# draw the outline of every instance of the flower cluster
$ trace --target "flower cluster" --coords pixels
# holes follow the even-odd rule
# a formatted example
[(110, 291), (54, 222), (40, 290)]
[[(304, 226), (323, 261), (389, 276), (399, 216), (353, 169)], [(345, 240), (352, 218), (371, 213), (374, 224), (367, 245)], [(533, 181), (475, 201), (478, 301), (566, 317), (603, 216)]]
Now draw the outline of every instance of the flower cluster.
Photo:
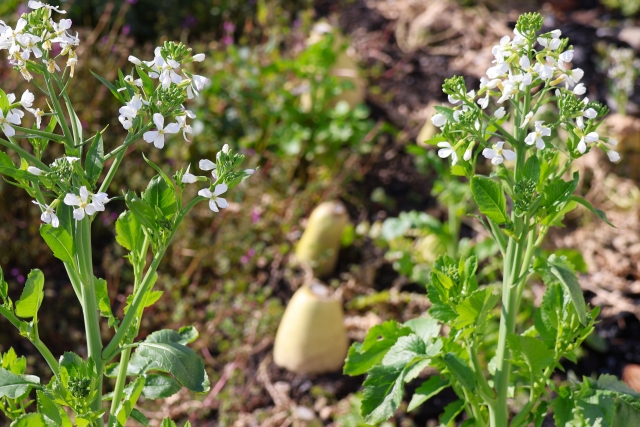
[[(459, 154), (464, 152), (463, 161), (471, 161), (475, 145), (481, 147), (483, 155), (495, 165), (517, 158), (514, 151), (504, 148), (505, 142), (524, 150), (535, 146), (539, 151), (548, 148), (564, 148), (548, 144), (553, 130), (560, 127), (569, 131), (570, 135), (565, 148), (574, 159), (587, 152), (590, 147), (595, 145), (604, 150), (612, 161), (618, 161), (619, 155), (611, 148), (616, 145), (614, 140), (600, 137), (594, 130), (609, 109), (596, 102), (590, 102), (588, 98), (578, 99), (587, 92), (584, 84), (580, 83), (584, 75), (583, 69), (570, 67), (574, 52), (568, 45), (568, 39), (561, 38), (561, 30), (556, 30), (537, 36), (542, 24), (542, 18), (537, 14), (524, 14), (519, 20), (514, 31), (514, 37), (504, 36), (492, 50), (494, 58), (492, 65), (481, 79), (479, 90), (468, 91), (463, 78), (458, 76), (446, 80), (443, 87), (453, 108), (436, 107), (437, 113), (432, 118), (432, 123), (442, 131), (434, 140), (440, 148), (438, 155), (442, 158), (451, 157), (454, 166), (459, 160)], [(552, 94), (557, 100), (559, 114), (558, 121), (547, 123), (539, 117), (541, 107), (548, 108), (547, 102)], [(510, 118), (507, 114), (509, 103), (512, 107), (514, 136), (508, 133), (502, 125)], [(497, 106), (493, 113), (489, 112), (492, 98)], [(496, 137), (502, 141), (489, 141)]]
[(55, 59), (67, 56), (66, 66), (70, 68), (70, 76), (73, 77), (74, 68), (78, 64), (75, 49), (79, 44), (79, 36), (68, 33), (72, 23), (70, 19), (63, 19), (58, 22), (51, 19), (51, 12), (66, 13), (56, 7), (45, 4), (39, 1), (29, 1), (28, 6), (35, 11), (22, 15), (13, 29), (0, 20), (0, 50), (8, 50), (10, 63), (21, 72), (24, 78), (28, 81), (33, 78), (31, 71), (45, 68), (51, 73), (59, 69)]
[(610, 66), (607, 72), (608, 77), (611, 79), (615, 89), (622, 92), (628, 96), (632, 95), (635, 87), (635, 81), (638, 75), (638, 70), (640, 67), (640, 61), (635, 57), (635, 53), (633, 49), (625, 48), (614, 48), (608, 51), (608, 58)]
[[(129, 98), (123, 100), (125, 104), (119, 111), (119, 120), (125, 129), (130, 131), (136, 128), (136, 119), (144, 113), (150, 113), (156, 128), (144, 133), (143, 139), (149, 143), (153, 143), (157, 148), (163, 148), (166, 134), (174, 134), (182, 131), (184, 139), (188, 142), (188, 135), (193, 133), (192, 127), (187, 123), (187, 119), (194, 119), (196, 115), (182, 105), (185, 100), (194, 98), (203, 88), (209, 82), (208, 78), (192, 73), (181, 67), (190, 62), (201, 62), (206, 58), (204, 54), (191, 55), (191, 50), (180, 43), (167, 42), (161, 47), (157, 47), (154, 52), (155, 56), (152, 61), (143, 61), (133, 56), (129, 56), (129, 60), (134, 66), (139, 78), (134, 78), (133, 72), (121, 79), (117, 92), (124, 92)], [(165, 126), (165, 116), (175, 117), (176, 122), (170, 123)], [(159, 79), (156, 88), (152, 79)]]

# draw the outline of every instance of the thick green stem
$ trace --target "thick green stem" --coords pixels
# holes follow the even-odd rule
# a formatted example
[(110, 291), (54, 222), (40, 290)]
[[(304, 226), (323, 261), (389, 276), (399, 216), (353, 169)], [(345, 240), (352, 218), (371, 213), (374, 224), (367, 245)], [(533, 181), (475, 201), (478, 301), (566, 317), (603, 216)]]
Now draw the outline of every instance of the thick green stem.
[(109, 414), (108, 426), (110, 427), (115, 424), (116, 411), (122, 398), (126, 380), (128, 365), (132, 350), (131, 348), (127, 348), (122, 352), (120, 362), (118, 375), (113, 393), (111, 406)]
[[(37, 337), (35, 339), (29, 338), (32, 343), (41, 354), (48, 364), (56, 377), (59, 373), (59, 367), (58, 362), (46, 345)], [(0, 305), (0, 314), (4, 317), (11, 323), (20, 331), (20, 326), (23, 322), (16, 317), (13, 313), (4, 306)]]
[[(93, 410), (100, 410), (102, 405), (102, 384), (103, 376), (102, 343), (98, 309), (93, 278), (91, 241), (91, 219), (87, 216), (82, 220), (77, 222), (76, 229), (76, 239), (78, 262), (80, 269), (82, 285), (82, 301), (88, 350), (88, 356), (94, 361), (99, 378), (96, 397), (92, 405)], [(99, 419), (99, 426), (103, 425), (102, 419)]]

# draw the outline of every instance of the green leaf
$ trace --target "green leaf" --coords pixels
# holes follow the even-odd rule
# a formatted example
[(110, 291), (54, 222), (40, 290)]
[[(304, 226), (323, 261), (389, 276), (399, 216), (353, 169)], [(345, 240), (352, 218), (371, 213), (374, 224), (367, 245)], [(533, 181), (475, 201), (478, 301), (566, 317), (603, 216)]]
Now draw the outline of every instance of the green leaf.
[(154, 91), (154, 85), (152, 80), (147, 74), (140, 66), (136, 66), (136, 68), (137, 72), (141, 79), (145, 93), (149, 96), (153, 95)]
[(10, 399), (16, 399), (21, 397), (31, 389), (31, 388), (40, 386), (40, 380), (38, 377), (30, 375), (17, 375), (3, 368), (0, 368), (0, 397), (7, 397)]
[(162, 422), (160, 427), (176, 427), (176, 424), (171, 419), (167, 418), (164, 418)]
[(1, 88), (0, 90), (0, 109), (2, 109), (3, 113), (3, 114), (6, 118), (6, 113), (7, 113), (9, 109), (10, 103), (6, 94)]
[(402, 401), (404, 380), (403, 375), (404, 366), (400, 365), (386, 366), (377, 365), (372, 368), (363, 384), (363, 396), (361, 410), (367, 424), (373, 424), (382, 422), (393, 416)]
[(466, 362), (456, 355), (452, 353), (447, 353), (444, 358), (444, 363), (459, 383), (469, 391), (473, 392), (476, 387), (475, 377), (473, 371)]
[(611, 423), (612, 426), (640, 426), (640, 411), (625, 401), (624, 399), (618, 398), (615, 403), (614, 414), (613, 419)]
[(464, 400), (460, 399), (455, 401), (448, 404), (445, 408), (443, 413), (440, 418), (441, 426), (447, 426), (461, 413), (464, 408), (465, 404)]
[(111, 91), (115, 98), (124, 103), (124, 99), (123, 101), (121, 94), (118, 91), (118, 90), (114, 85), (104, 78), (100, 76), (92, 71), (90, 71), (92, 75), (96, 78), (103, 84)]
[(134, 408), (130, 414), (130, 418), (142, 425), (145, 426), (149, 426), (150, 422), (148, 418), (138, 410)]
[(131, 211), (124, 211), (119, 217), (116, 223), (116, 240), (120, 245), (134, 254), (134, 261), (144, 256), (142, 252), (144, 248), (144, 233), (143, 233), (139, 222)]
[(536, 155), (532, 155), (525, 163), (523, 170), (523, 176), (532, 180), (537, 185), (540, 180), (540, 163)]
[(61, 405), (55, 403), (53, 399), (48, 396), (45, 392), (38, 390), (37, 392), (37, 409), (40, 414), (42, 414), (45, 424), (50, 427), (73, 427), (69, 417)]
[(151, 161), (142, 153), (144, 159), (146, 163), (150, 165), (153, 169), (157, 171), (159, 175), (163, 178), (168, 187), (173, 187), (173, 183), (171, 180), (161, 168), (157, 165)]
[(64, 262), (74, 264), (74, 243), (73, 239), (66, 229), (62, 227), (55, 228), (50, 224), (42, 224), (40, 228), (40, 233), (43, 238), (52, 251), (54, 256)]
[(600, 219), (612, 227), (616, 228), (613, 224), (608, 221), (606, 214), (604, 211), (594, 208), (587, 200), (580, 196), (572, 195), (569, 200), (577, 202), (585, 207), (593, 213)]
[(480, 212), (496, 223), (501, 224), (508, 222), (508, 217), (506, 211), (506, 199), (504, 193), (500, 184), (488, 178), (480, 176), (474, 176), (471, 180), (471, 188), (474, 199), (478, 205)]
[(113, 314), (111, 307), (111, 302), (108, 293), (107, 282), (103, 279), (99, 279), (94, 277), (94, 283), (96, 296), (98, 300), (98, 307), (101, 316), (107, 318), (109, 327), (112, 327), (118, 325), (119, 321)]
[(204, 368), (204, 365), (198, 356), (189, 348), (183, 345), (175, 343), (160, 343), (144, 341), (140, 343), (136, 353), (143, 358), (154, 360), (159, 368), (172, 374), (180, 383), (191, 391), (200, 392), (205, 392), (209, 390), (210, 386), (209, 380)]
[(554, 255), (551, 255), (548, 259), (551, 272), (569, 292), (572, 301), (581, 324), (587, 325), (586, 306), (583, 294), (575, 273), (568, 268), (561, 260)]
[(577, 186), (577, 176), (574, 174), (574, 180), (570, 181), (565, 181), (559, 178), (554, 180), (547, 184), (543, 191), (545, 200), (544, 205), (548, 208), (553, 207), (569, 199), (569, 198)]
[(167, 329), (159, 330), (152, 333), (145, 339), (145, 342), (168, 343), (174, 343), (184, 345), (191, 343), (198, 337), (198, 333), (194, 326), (182, 327), (179, 331)]
[(554, 351), (548, 349), (544, 343), (538, 339), (533, 337), (517, 335), (509, 335), (508, 340), (509, 346), (511, 350), (520, 355), (521, 360), (525, 361), (534, 377), (538, 376), (549, 366), (554, 362)]
[(153, 208), (140, 198), (136, 196), (134, 192), (130, 191), (125, 194), (125, 203), (135, 217), (141, 225), (153, 231), (157, 231), (157, 228), (155, 224), (155, 214)]
[(29, 413), (20, 416), (11, 423), (10, 427), (48, 427), (42, 415), (38, 413)]
[(98, 131), (87, 153), (86, 157), (85, 166), (86, 172), (89, 182), (93, 185), (97, 182), (103, 169), (104, 163), (104, 148), (102, 134)]
[(20, 298), (16, 303), (16, 308), (15, 312), (18, 317), (27, 318), (35, 317), (40, 306), (43, 300), (44, 295), (43, 291), (44, 285), (44, 277), (42, 273), (39, 269), (33, 269), (29, 274)]
[(142, 395), (147, 399), (157, 399), (170, 397), (182, 389), (182, 386), (176, 380), (169, 376), (160, 374), (150, 374), (145, 376), (146, 380), (145, 385), (142, 391)]
[(396, 342), (400, 337), (409, 335), (413, 332), (410, 328), (402, 326), (394, 321), (387, 321), (379, 325), (372, 327), (368, 332), (363, 343), (355, 343), (350, 347), (344, 367), (344, 374), (354, 376), (363, 374), (381, 361), (389, 350)]
[(152, 179), (143, 195), (143, 199), (152, 207), (158, 207), (162, 212), (165, 218), (171, 218), (176, 212), (176, 206), (177, 208), (176, 199), (175, 188), (173, 185), (169, 186), (159, 174)]
[(425, 317), (420, 318), (412, 319), (403, 324), (403, 326), (408, 327), (418, 336), (426, 343), (432, 339), (438, 337), (440, 333), (441, 327), (437, 319), (433, 318)]
[(445, 388), (449, 386), (449, 382), (445, 378), (438, 375), (434, 375), (417, 388), (409, 404), (407, 411), (412, 411), (437, 394)]
[(495, 306), (500, 297), (496, 294), (493, 294), (493, 287), (486, 287), (473, 293), (460, 302), (456, 308), (458, 315), (453, 325), (456, 329), (461, 329), (471, 325), (484, 326), (489, 313)]
[(446, 304), (441, 302), (436, 303), (432, 303), (432, 307), (429, 310), (429, 314), (435, 318), (443, 322), (443, 323), (447, 323), (455, 319), (458, 315), (455, 310)]
[(141, 394), (145, 384), (145, 377), (141, 376), (136, 378), (134, 382), (128, 385), (125, 389), (123, 399), (116, 412), (116, 418), (118, 427), (124, 427), (138, 399)]
[(400, 364), (405, 365), (411, 362), (415, 357), (426, 354), (426, 346), (424, 341), (418, 336), (414, 334), (408, 336), (400, 337), (396, 342), (389, 350), (382, 360), (381, 364), (387, 366)]

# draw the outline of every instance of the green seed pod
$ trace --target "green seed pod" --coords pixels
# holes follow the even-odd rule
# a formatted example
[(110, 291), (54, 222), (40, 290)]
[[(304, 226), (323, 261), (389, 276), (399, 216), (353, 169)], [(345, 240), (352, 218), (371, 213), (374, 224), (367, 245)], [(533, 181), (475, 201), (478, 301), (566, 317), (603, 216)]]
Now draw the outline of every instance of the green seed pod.
[(312, 268), (316, 276), (321, 277), (331, 274), (336, 266), (342, 233), (349, 220), (345, 206), (339, 200), (321, 203), (310, 215), (307, 226), (296, 248), (296, 256), (298, 261)]
[(285, 311), (276, 335), (274, 347), (274, 362), (278, 365), (296, 373), (315, 374), (339, 371), (342, 367), (347, 353), (348, 341), (343, 322), (343, 315), (342, 302), (337, 298), (331, 296), (328, 288), (317, 281), (309, 286), (303, 286), (294, 294)]

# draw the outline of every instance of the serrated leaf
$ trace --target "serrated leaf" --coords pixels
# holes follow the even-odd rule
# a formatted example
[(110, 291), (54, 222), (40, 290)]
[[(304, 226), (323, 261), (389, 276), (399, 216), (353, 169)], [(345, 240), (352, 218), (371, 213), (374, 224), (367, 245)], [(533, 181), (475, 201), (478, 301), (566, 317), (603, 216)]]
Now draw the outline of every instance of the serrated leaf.
[(43, 238), (52, 251), (54, 256), (64, 262), (74, 264), (74, 243), (73, 239), (66, 229), (62, 227), (55, 228), (49, 224), (42, 224), (40, 227), (40, 233)]
[(204, 368), (204, 365), (198, 356), (189, 348), (183, 345), (175, 343), (160, 343), (144, 341), (140, 343), (136, 353), (143, 358), (154, 360), (160, 369), (170, 373), (184, 386), (192, 391), (199, 392), (205, 392), (209, 390), (210, 386), (209, 380)]
[(149, 374), (145, 376), (146, 378), (145, 386), (142, 391), (143, 396), (148, 399), (157, 399), (170, 397), (181, 390), (182, 386), (176, 380), (169, 376), (160, 374)]
[(572, 271), (554, 255), (551, 255), (548, 259), (551, 272), (569, 292), (572, 301), (581, 324), (585, 325), (587, 324), (586, 305), (580, 285), (574, 272)]
[(429, 310), (429, 314), (435, 318), (443, 322), (443, 323), (447, 323), (455, 319), (458, 315), (454, 309), (449, 306), (445, 304), (440, 302), (441, 303), (432, 303), (432, 307)]
[(11, 399), (16, 399), (22, 396), (30, 390), (31, 388), (40, 386), (40, 380), (38, 377), (31, 375), (17, 375), (3, 368), (0, 368), (0, 397), (7, 397)]
[(394, 321), (386, 321), (380, 325), (376, 325), (369, 330), (363, 343), (355, 343), (350, 347), (344, 367), (344, 373), (352, 376), (365, 374), (371, 368), (382, 360), (385, 355), (401, 336), (409, 336), (412, 332), (410, 328), (402, 326)]
[(367, 424), (375, 424), (385, 421), (393, 415), (399, 406), (402, 400), (404, 379), (402, 374), (404, 366), (395, 365), (391, 366), (383, 366), (380, 365), (372, 367), (363, 385), (363, 396), (361, 410)]
[(471, 392), (475, 390), (476, 385), (474, 372), (473, 371), (466, 362), (456, 355), (452, 353), (447, 353), (444, 357), (444, 362), (447, 367), (461, 385)]
[(479, 208), (480, 212), (486, 216), (497, 224), (503, 224), (509, 221), (506, 211), (506, 198), (500, 184), (488, 178), (480, 176), (474, 176), (471, 180), (471, 188), (473, 196)]
[(438, 337), (440, 333), (441, 327), (437, 319), (433, 318), (425, 317), (420, 318), (412, 319), (403, 324), (403, 326), (408, 327), (418, 336), (425, 342), (427, 342), (434, 338)]
[(104, 165), (104, 148), (102, 135), (99, 131), (95, 136), (86, 156), (85, 168), (88, 179), (91, 184), (95, 184), (98, 180), (102, 172)]
[(483, 326), (489, 313), (495, 306), (500, 297), (499, 295), (493, 293), (493, 287), (487, 287), (474, 292), (459, 303), (456, 309), (458, 315), (453, 325), (456, 329), (461, 329), (470, 325)]
[(20, 416), (11, 423), (10, 427), (48, 427), (42, 415), (38, 413), (29, 413)]
[(508, 339), (509, 346), (512, 351), (520, 356), (520, 359), (525, 361), (531, 371), (532, 375), (537, 376), (541, 374), (544, 370), (554, 362), (554, 351), (548, 349), (544, 343), (536, 338), (532, 337), (517, 335), (511, 335)]
[(37, 312), (40, 307), (44, 297), (43, 289), (44, 287), (44, 276), (39, 269), (33, 269), (29, 274), (20, 298), (15, 305), (15, 313), (18, 317), (27, 318), (31, 318), (36, 316)]
[(449, 382), (445, 378), (438, 375), (435, 375), (428, 379), (427, 381), (423, 382), (421, 386), (416, 389), (411, 399), (407, 411), (412, 411), (437, 394), (445, 388), (449, 386)]
[(411, 335), (398, 338), (396, 342), (389, 350), (382, 360), (381, 365), (393, 365), (400, 364), (405, 365), (412, 361), (417, 356), (424, 355), (426, 352), (426, 346), (424, 341), (418, 336), (412, 333)]
[(445, 408), (440, 418), (441, 425), (447, 426), (461, 413), (464, 408), (465, 404), (464, 400), (460, 399), (455, 401), (448, 404)]
[(182, 328), (178, 331), (167, 329), (159, 330), (152, 333), (145, 339), (145, 342), (170, 343), (175, 343), (185, 345), (195, 340), (198, 336), (197, 330), (192, 326)]

